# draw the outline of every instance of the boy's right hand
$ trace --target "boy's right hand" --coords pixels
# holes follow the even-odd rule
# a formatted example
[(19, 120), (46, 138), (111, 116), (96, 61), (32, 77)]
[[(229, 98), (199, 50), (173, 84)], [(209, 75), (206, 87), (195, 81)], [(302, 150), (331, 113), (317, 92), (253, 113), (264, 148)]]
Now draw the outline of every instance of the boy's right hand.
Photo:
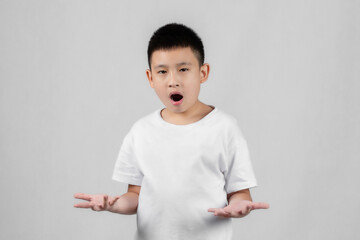
[(80, 193), (75, 193), (74, 198), (89, 201), (87, 202), (82, 202), (74, 205), (74, 207), (79, 208), (90, 208), (95, 211), (102, 211), (107, 210), (122, 196), (109, 197), (108, 195), (104, 194), (96, 195)]

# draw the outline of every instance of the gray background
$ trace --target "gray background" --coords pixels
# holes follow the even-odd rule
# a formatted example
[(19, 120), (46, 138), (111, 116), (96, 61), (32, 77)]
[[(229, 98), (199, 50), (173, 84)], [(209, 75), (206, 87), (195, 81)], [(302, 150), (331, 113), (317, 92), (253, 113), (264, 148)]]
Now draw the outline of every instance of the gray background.
[(147, 43), (153, 31), (164, 24), (175, 21), (191, 26), (202, 38), (205, 46), (206, 60), (211, 65), (210, 78), (202, 86), (199, 100), (218, 107), (236, 116), (247, 140), (259, 186), (251, 191), (254, 201), (265, 201), (271, 204), (271, 209), (254, 211), (244, 219), (233, 219), (234, 239), (354, 239), (359, 237), (355, 228), (359, 222), (359, 168), (360, 116), (359, 112), (360, 64), (359, 1), (168, 1), (136, 1), (125, 3), (121, 1), (8, 1), (0, 0), (0, 181), (0, 239), (130, 239), (136, 228), (136, 215), (124, 215), (73, 208), (75, 192), (123, 194), (128, 186), (111, 180), (112, 170), (123, 138), (134, 121), (163, 105), (149, 85), (145, 75)]

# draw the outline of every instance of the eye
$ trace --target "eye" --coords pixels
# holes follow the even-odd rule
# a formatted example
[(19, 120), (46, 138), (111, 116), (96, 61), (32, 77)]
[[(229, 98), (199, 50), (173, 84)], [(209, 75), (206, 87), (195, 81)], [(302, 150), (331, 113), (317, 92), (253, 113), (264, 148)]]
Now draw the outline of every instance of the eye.
[(184, 72), (190, 70), (187, 68), (182, 68), (181, 67), (180, 72)]
[(163, 74), (167, 72), (165, 70), (161, 70), (157, 72), (159, 73), (157, 74)]

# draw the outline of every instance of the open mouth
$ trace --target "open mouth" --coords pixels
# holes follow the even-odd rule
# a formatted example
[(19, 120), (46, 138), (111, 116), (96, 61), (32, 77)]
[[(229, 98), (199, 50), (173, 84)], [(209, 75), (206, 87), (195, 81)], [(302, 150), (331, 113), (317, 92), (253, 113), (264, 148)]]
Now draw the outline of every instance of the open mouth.
[(173, 94), (169, 97), (174, 101), (176, 102), (180, 101), (183, 97), (182, 95), (178, 94)]

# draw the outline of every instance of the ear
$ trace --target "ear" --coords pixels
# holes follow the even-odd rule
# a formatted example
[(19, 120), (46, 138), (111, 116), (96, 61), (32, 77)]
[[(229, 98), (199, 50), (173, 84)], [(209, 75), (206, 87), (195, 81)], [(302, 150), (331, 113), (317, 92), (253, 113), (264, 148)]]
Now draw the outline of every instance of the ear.
[(200, 83), (201, 83), (205, 82), (208, 78), (210, 70), (210, 65), (208, 63), (204, 63), (200, 68)]
[(152, 73), (150, 69), (147, 69), (146, 72), (147, 77), (150, 85), (153, 89), (154, 87), (154, 85), (152, 77)]

